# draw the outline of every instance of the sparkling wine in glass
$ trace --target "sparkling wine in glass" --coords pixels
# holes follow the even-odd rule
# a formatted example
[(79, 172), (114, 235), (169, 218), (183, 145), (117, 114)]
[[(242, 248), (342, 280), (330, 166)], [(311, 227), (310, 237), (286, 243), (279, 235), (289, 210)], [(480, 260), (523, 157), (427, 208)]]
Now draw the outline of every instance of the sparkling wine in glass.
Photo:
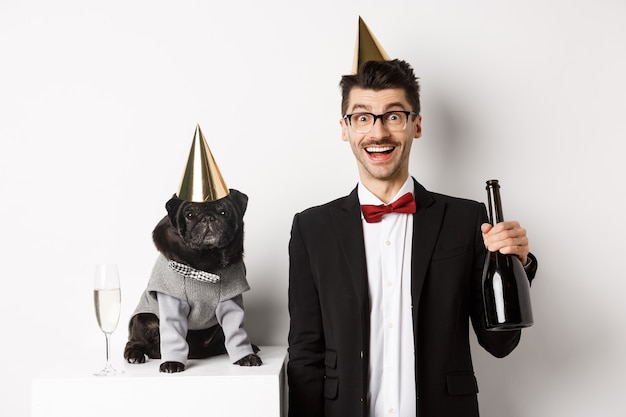
[(94, 374), (100, 376), (114, 375), (120, 372), (111, 365), (110, 358), (110, 339), (111, 335), (116, 328), (119, 320), (121, 304), (121, 296), (119, 276), (117, 265), (113, 264), (98, 264), (96, 267), (94, 287), (94, 304), (97, 321), (106, 339), (106, 366), (102, 369)]

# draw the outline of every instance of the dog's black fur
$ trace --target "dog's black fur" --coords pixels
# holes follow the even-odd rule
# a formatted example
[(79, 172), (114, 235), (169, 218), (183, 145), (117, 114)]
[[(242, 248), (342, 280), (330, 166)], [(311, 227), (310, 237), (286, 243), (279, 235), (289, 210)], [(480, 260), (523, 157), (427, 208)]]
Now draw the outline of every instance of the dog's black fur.
[[(153, 240), (157, 249), (168, 259), (187, 264), (196, 269), (210, 271), (238, 262), (243, 258), (243, 216), (247, 207), (248, 197), (238, 190), (230, 189), (229, 195), (215, 201), (200, 203), (190, 202), (180, 199), (175, 195), (166, 203), (167, 215), (158, 223), (153, 232)], [(131, 363), (144, 363), (147, 357), (155, 359), (160, 357), (159, 321), (156, 315), (149, 313), (141, 313), (132, 317), (129, 324), (129, 338), (124, 351), (124, 358)], [(189, 359), (203, 358), (226, 353), (223, 330), (218, 324), (208, 329), (198, 330), (189, 330), (186, 338), (189, 345)], [(184, 371), (184, 364), (177, 362), (165, 362), (160, 365), (160, 371), (170, 373)], [(259, 366), (263, 361), (255, 354), (250, 354), (235, 363), (244, 366)], [(254, 351), (258, 351), (257, 347), (253, 345)]]

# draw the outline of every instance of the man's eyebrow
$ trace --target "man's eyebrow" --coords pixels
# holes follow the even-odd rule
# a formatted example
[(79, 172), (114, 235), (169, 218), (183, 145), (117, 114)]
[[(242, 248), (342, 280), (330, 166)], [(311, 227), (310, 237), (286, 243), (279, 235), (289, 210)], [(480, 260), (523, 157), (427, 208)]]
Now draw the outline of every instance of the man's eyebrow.
[[(385, 112), (389, 111), (392, 109), (397, 109), (399, 108), (403, 110), (405, 109), (405, 105), (403, 103), (399, 102), (394, 102), (386, 105), (384, 109)], [(350, 111), (354, 112), (358, 110), (369, 112), (371, 112), (371, 106), (364, 104), (357, 103), (352, 106), (352, 110)]]
[(370, 106), (363, 104), (357, 104), (359, 103), (352, 105), (352, 111), (358, 110), (367, 111), (371, 111), (371, 106)]
[(399, 102), (393, 102), (395, 103), (390, 103), (385, 107), (385, 111), (388, 111), (392, 109), (399, 108), (403, 110), (405, 109), (405, 105), (403, 103)]

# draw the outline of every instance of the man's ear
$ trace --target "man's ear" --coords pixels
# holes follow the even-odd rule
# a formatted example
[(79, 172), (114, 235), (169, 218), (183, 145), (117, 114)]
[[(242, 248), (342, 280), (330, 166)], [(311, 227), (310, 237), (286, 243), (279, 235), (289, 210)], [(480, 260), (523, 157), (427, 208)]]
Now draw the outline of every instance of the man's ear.
[(350, 137), (349, 138), (348, 126), (345, 120), (346, 119), (341, 118), (339, 122), (342, 129), (342, 140), (345, 141), (349, 141)]
[(416, 139), (421, 138), (422, 134), (422, 126), (421, 128), (422, 116), (418, 114), (413, 122), (414, 132), (414, 138)]

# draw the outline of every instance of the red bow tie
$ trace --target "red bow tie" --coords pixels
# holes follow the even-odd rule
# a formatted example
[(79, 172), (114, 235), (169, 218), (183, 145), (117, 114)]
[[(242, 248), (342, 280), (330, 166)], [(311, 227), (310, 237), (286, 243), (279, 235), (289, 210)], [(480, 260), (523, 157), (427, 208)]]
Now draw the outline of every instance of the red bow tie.
[(366, 222), (371, 223), (380, 222), (385, 214), (393, 212), (411, 214), (416, 212), (416, 204), (412, 194), (410, 192), (403, 195), (394, 202), (388, 205), (360, 205)]

